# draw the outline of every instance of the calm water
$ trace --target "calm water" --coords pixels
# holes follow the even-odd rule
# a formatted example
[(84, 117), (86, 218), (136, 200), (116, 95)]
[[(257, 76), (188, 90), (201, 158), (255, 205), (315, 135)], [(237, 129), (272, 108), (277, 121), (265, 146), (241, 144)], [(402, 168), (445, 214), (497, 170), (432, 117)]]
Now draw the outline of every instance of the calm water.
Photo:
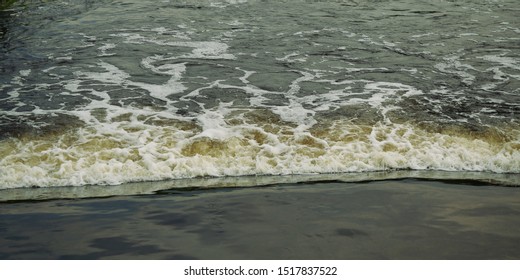
[(499, 259), (520, 259), (520, 193), (517, 189), (482, 185), (478, 187), (436, 181), (402, 180), (364, 183), (293, 184), (254, 188), (198, 190), (176, 189), (161, 191), (153, 195), (133, 196), (118, 196), (100, 199), (85, 199), (0, 203), (0, 259), (269, 259)]
[(60, 1), (22, 1), (0, 15), (0, 188), (100, 185), (142, 181), (221, 176), (314, 174), (397, 170), (478, 172), (492, 176), (508, 175), (514, 185), (520, 170), (520, 2), (516, 0), (441, 1), (387, 0), (304, 1), (210, 0), (204, 1), (64, 0)]

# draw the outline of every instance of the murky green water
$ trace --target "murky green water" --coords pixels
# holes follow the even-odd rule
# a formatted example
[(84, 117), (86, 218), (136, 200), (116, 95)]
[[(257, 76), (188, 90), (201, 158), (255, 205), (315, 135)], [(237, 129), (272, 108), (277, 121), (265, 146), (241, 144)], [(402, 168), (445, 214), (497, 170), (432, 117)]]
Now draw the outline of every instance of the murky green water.
[(490, 174), (520, 173), (520, 41), (519, 2), (514, 0), (464, 1), (216, 1), (71, 1), (22, 1), (0, 15), (0, 188), (9, 188), (118, 184), (127, 182), (218, 176), (313, 174), (399, 170), (469, 171)]

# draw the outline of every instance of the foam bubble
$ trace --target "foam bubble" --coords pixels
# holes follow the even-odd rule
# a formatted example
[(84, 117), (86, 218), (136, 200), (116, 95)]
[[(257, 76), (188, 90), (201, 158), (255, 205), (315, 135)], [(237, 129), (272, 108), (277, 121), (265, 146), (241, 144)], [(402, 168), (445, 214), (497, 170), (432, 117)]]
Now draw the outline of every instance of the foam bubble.
[(292, 126), (275, 116), (242, 114), (242, 124), (229, 125), (229, 117), (208, 111), (204, 116), (199, 118), (201, 125), (172, 120), (168, 126), (155, 126), (143, 124), (128, 129), (131, 123), (123, 122), (106, 127), (88, 127), (46, 137), (1, 140), (0, 149), (0, 178), (3, 188), (60, 186), (96, 184), (118, 184), (126, 182), (187, 178), (206, 176), (281, 175), (292, 174), (355, 172), (408, 169), (419, 170), (476, 171), (503, 173), (520, 173), (520, 129), (503, 132), (495, 130), (480, 134), (461, 132), (456, 129), (441, 131), (416, 126), (410, 123), (365, 125), (340, 120), (325, 124), (316, 125), (309, 129)]
[(25, 70), (21, 70), (19, 71), (20, 75), (20, 76), (25, 77), (29, 76), (31, 72), (31, 69), (27, 69)]
[(106, 51), (116, 48), (116, 44), (110, 43), (106, 43), (102, 46), (97, 49), (100, 50), (101, 54), (98, 55), (101, 56), (112, 56), (116, 54), (114, 53), (109, 53)]
[(164, 46), (179, 47), (185, 47), (192, 48), (192, 52), (184, 55), (168, 57), (168, 59), (190, 58), (207, 59), (235, 59), (236, 57), (232, 54), (227, 53), (228, 45), (222, 42), (212, 41), (172, 41), (163, 40), (134, 33), (119, 33), (111, 35), (113, 36), (125, 38), (125, 43), (138, 44), (150, 43)]
[(459, 56), (453, 56), (444, 58), (444, 62), (438, 63), (433, 66), (443, 73), (454, 74), (460, 77), (463, 83), (470, 85), (475, 81), (476, 77), (468, 72), (470, 70), (477, 70), (473, 66), (461, 62)]

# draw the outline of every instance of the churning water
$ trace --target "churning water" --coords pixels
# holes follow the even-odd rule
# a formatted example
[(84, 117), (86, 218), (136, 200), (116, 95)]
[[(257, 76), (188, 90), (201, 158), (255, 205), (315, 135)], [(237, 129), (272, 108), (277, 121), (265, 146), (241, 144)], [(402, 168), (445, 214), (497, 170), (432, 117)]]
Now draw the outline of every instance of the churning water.
[(516, 0), (356, 0), (332, 1), (208, 0), (204, 1), (81, 0), (23, 1), (0, 14), (0, 188), (100, 185), (169, 179), (230, 176), (347, 173), (393, 170), (422, 170), (485, 173), (492, 177), (508, 174), (511, 184), (517, 184), (520, 167), (520, 2)]

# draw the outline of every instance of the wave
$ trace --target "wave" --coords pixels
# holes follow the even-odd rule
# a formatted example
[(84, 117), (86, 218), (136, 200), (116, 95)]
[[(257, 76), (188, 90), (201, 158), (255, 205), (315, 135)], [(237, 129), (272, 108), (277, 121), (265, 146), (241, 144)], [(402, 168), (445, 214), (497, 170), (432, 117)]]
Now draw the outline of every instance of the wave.
[(157, 118), (138, 123), (127, 121), (116, 122), (96, 127), (84, 127), (43, 135), (28, 135), (18, 138), (7, 138), (0, 142), (0, 176), (1, 188), (41, 187), (95, 185), (114, 185), (130, 182), (205, 177), (269, 175), (311, 174), (405, 170), (474, 171), (500, 173), (520, 173), (520, 128), (488, 128), (482, 131), (473, 131), (462, 127), (436, 126), (408, 123), (384, 123), (366, 124), (343, 120), (319, 121), (311, 127), (306, 127), (282, 120), (279, 116), (265, 109), (255, 110), (246, 110), (228, 115), (219, 115), (216, 110), (206, 117), (212, 126), (206, 126), (193, 122)]

